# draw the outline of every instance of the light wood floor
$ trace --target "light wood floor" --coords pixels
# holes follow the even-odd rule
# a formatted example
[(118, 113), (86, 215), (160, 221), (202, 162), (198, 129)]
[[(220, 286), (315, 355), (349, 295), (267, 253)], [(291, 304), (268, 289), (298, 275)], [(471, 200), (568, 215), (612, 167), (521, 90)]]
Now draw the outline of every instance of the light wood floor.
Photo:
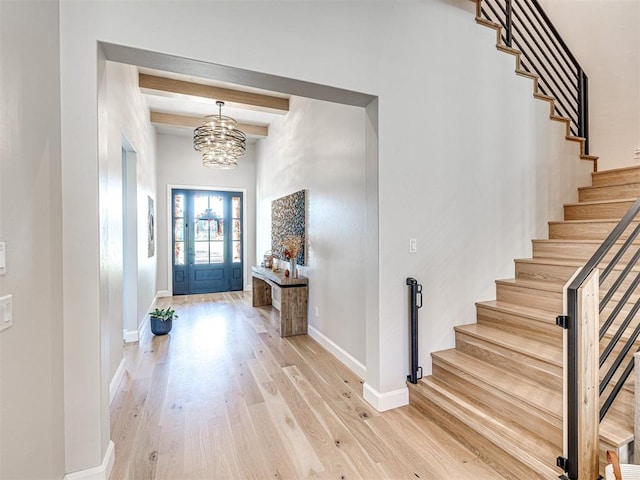
[(125, 347), (127, 372), (111, 407), (111, 425), (116, 457), (111, 479), (397, 479), (503, 479), (437, 426), (423, 417), (411, 406), (383, 413), (377, 412), (362, 399), (362, 381), (307, 335), (280, 339), (271, 307), (251, 308), (250, 294), (232, 293), (163, 298), (162, 305), (172, 303), (179, 314), (170, 335), (155, 338), (148, 330), (140, 342)]

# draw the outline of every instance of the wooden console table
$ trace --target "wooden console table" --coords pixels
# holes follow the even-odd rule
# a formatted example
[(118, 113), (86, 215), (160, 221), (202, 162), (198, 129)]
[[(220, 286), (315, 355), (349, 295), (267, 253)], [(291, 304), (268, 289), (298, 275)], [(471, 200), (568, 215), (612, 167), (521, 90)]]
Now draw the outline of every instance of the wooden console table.
[(307, 334), (308, 286), (308, 278), (300, 276), (296, 278), (286, 277), (283, 271), (275, 272), (263, 267), (252, 266), (253, 287), (253, 299), (252, 303), (254, 307), (258, 306), (273, 305), (280, 312), (280, 336), (284, 337), (296, 335)]

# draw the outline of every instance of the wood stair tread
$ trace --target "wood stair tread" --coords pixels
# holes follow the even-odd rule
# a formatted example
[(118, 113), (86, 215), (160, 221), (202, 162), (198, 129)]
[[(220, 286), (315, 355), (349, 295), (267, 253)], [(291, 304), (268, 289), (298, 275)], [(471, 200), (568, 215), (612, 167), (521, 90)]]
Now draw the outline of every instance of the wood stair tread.
[(475, 305), (479, 305), (494, 310), (520, 316), (526, 317), (534, 320), (551, 323), (555, 325), (555, 319), (556, 315), (548, 311), (497, 300), (493, 300), (489, 301), (479, 302)]
[(600, 200), (584, 202), (568, 203), (564, 204), (565, 207), (588, 206), (592, 205), (613, 204), (620, 203), (635, 202), (636, 198), (631, 197), (629, 198), (625, 198), (609, 200)]
[[(578, 219), (576, 220), (565, 220), (549, 221), (548, 224), (592, 224), (605, 223), (609, 223), (613, 222), (617, 224), (619, 221), (612, 219)], [(635, 222), (639, 222), (640, 220), (635, 220)]]
[[(533, 258), (523, 258), (515, 259), (515, 262), (539, 265), (550, 265), (559, 266), (576, 267), (576, 269), (585, 266), (585, 260), (570, 258), (566, 259), (549, 257), (535, 257)], [(613, 271), (622, 271), (626, 266), (624, 262), (619, 262), (613, 267)], [(636, 265), (630, 270), (633, 272), (640, 270), (640, 265)]]
[(492, 411), (474, 402), (469, 398), (450, 391), (445, 384), (430, 375), (420, 380), (417, 385), (409, 385), (410, 389), (422, 396), (433, 399), (432, 401), (462, 423), (487, 439), (499, 448), (505, 449), (516, 459), (538, 472), (545, 478), (554, 478), (558, 476), (558, 471), (541, 458), (552, 458), (561, 453), (558, 448), (535, 437), (526, 429), (514, 422), (507, 423), (496, 418)]
[(553, 265), (564, 266), (575, 266), (580, 267), (584, 265), (584, 262), (577, 259), (564, 259), (558, 258), (538, 257), (533, 258), (518, 258), (513, 261), (517, 262), (533, 264)]
[(468, 375), (502, 392), (508, 396), (518, 397), (522, 402), (542, 411), (546, 411), (560, 421), (562, 414), (562, 393), (546, 387), (522, 377), (477, 359), (454, 349), (449, 349), (432, 353), (432, 357), (463, 371)]
[(495, 281), (496, 285), (506, 285), (515, 286), (532, 289), (533, 290), (538, 290), (550, 292), (562, 292), (565, 283), (559, 282), (549, 282), (517, 278), (513, 278), (511, 279), (499, 279)]
[[(532, 244), (538, 243), (541, 244), (557, 244), (564, 245), (579, 244), (600, 246), (603, 243), (602, 240), (590, 239), (571, 239), (562, 238), (558, 239), (535, 239), (531, 240)], [(626, 240), (618, 240), (612, 245), (619, 246), (624, 244)], [(635, 239), (633, 243), (638, 243), (640, 239)], [(554, 257), (547, 257), (550, 258), (556, 258)]]
[[(547, 243), (570, 244), (580, 244), (601, 245), (603, 241), (592, 239), (533, 239), (531, 243)], [(615, 243), (621, 244), (625, 241), (619, 241)]]
[(592, 172), (592, 177), (601, 175), (619, 172), (624, 172), (636, 170), (640, 170), (640, 166), (636, 165), (632, 165), (632, 166), (623, 167), (605, 170), (597, 172)]
[(619, 447), (627, 444), (632, 441), (634, 436), (633, 425), (628, 425), (611, 415), (607, 415), (600, 424), (600, 438), (608, 443), (608, 444)]
[(524, 338), (520, 335), (475, 323), (471, 324), (455, 327), (456, 332), (462, 332), (473, 337), (520, 352), (530, 357), (539, 359), (556, 366), (562, 366), (562, 344), (554, 345), (530, 338)]
[(629, 181), (631, 182), (627, 182), (613, 185), (592, 185), (580, 187), (578, 187), (579, 192), (580, 191), (593, 190), (604, 189), (621, 186), (628, 185), (626, 186), (634, 185), (640, 187), (640, 182), (636, 181)]

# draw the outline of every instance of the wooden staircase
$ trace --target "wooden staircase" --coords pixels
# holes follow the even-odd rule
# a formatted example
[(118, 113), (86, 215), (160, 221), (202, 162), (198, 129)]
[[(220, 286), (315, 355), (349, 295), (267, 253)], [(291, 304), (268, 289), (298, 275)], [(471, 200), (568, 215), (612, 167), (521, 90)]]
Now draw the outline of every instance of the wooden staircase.
[[(592, 186), (579, 189), (579, 203), (564, 205), (564, 222), (549, 222), (549, 239), (533, 241), (533, 258), (515, 260), (515, 279), (496, 280), (496, 300), (477, 303), (477, 323), (455, 327), (456, 348), (432, 354), (433, 374), (410, 386), (410, 402), (451, 433), (507, 479), (555, 479), (563, 472), (555, 466), (556, 458), (562, 454), (562, 330), (555, 325), (555, 317), (562, 313), (562, 286), (590, 256), (640, 194), (640, 166), (592, 173)], [(617, 450), (623, 461), (628, 461), (633, 448), (633, 385), (624, 388), (600, 426), (601, 468), (605, 449)], [(604, 296), (613, 281), (608, 279), (601, 287), (600, 298)], [(600, 319), (612, 308), (608, 305)], [(601, 351), (608, 338), (601, 341)], [(624, 268), (624, 260), (616, 269)]]

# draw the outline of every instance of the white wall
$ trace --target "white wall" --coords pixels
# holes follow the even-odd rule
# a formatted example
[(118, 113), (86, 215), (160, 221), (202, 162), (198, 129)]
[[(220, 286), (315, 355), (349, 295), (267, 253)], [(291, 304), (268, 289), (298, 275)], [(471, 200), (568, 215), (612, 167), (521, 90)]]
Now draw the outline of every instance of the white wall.
[[(107, 413), (80, 384), (98, 372), (99, 348), (91, 351), (77, 344), (94, 333), (96, 323), (98, 276), (91, 266), (97, 259), (98, 223), (93, 218), (97, 209), (97, 159), (96, 42), (100, 40), (362, 92), (379, 96), (378, 169), (367, 167), (367, 188), (378, 186), (377, 191), (367, 190), (366, 228), (379, 223), (378, 258), (365, 265), (366, 272), (379, 270), (379, 295), (366, 295), (366, 347), (368, 398), (380, 408), (406, 402), (407, 344), (407, 308), (405, 278), (413, 275), (424, 284), (425, 306), (422, 310), (421, 363), (427, 368), (429, 351), (453, 345), (453, 324), (474, 322), (474, 301), (493, 297), (493, 279), (512, 276), (512, 257), (530, 255), (529, 238), (545, 236), (547, 220), (560, 218), (562, 201), (576, 199), (575, 183), (587, 183), (590, 164), (577, 159), (577, 145), (564, 142), (562, 125), (548, 122), (548, 106), (531, 98), (531, 81), (514, 75), (514, 58), (495, 51), (495, 33), (474, 22), (473, 3), (466, 0), (431, 0), (427, 2), (306, 2), (293, 5), (289, 2), (160, 2), (149, 8), (148, 2), (62, 2), (61, 9), (62, 130), (63, 174), (74, 180), (64, 185), (64, 237), (74, 252), (65, 256), (65, 327), (68, 331), (67, 357), (85, 361), (86, 370), (79, 372), (68, 362), (65, 372), (71, 374), (67, 392), (87, 401), (77, 406), (77, 416), (109, 417)], [(95, 464), (96, 456), (87, 449), (107, 449), (103, 439), (96, 440), (96, 424), (68, 425), (67, 450), (74, 451), (73, 464)], [(418, 255), (407, 254), (407, 238), (418, 238)], [(80, 230), (88, 232), (82, 246), (72, 239)], [(172, 35), (157, 27), (171, 21)], [(211, 18), (225, 19), (211, 29)], [(366, 243), (365, 259), (375, 248)], [(368, 199), (378, 197), (378, 210)], [(87, 276), (79, 275), (88, 264)]]
[(149, 123), (149, 111), (139, 90), (137, 68), (113, 62), (106, 62), (105, 101), (99, 103), (100, 127), (100, 141), (106, 150), (101, 150), (100, 193), (101, 237), (100, 241), (101, 261), (100, 269), (101, 317), (107, 321), (109, 332), (109, 380), (113, 378), (123, 358), (123, 223), (122, 203), (123, 193), (122, 149), (124, 135), (135, 152), (137, 199), (133, 201), (137, 206), (137, 322), (140, 326), (156, 295), (156, 255), (148, 257), (147, 219), (148, 215), (148, 196), (155, 200), (157, 210), (155, 168), (155, 130)]
[(0, 296), (11, 294), (13, 298), (13, 326), (0, 333), (0, 479), (60, 479), (64, 473), (64, 437), (62, 303), (61, 284), (62, 280), (61, 177), (60, 130), (58, 4), (49, 1), (17, 2), (2, 1), (0, 6), (0, 241), (6, 242), (7, 274), (0, 277)]
[(542, 0), (545, 10), (589, 77), (589, 96), (591, 153), (600, 156), (599, 163), (600, 170), (640, 164), (640, 158), (634, 160), (634, 150), (640, 147), (640, 2), (636, 0)]
[(227, 190), (246, 190), (244, 201), (245, 230), (244, 271), (244, 285), (246, 290), (251, 285), (251, 265), (256, 265), (256, 237), (255, 233), (256, 215), (255, 211), (256, 199), (255, 195), (256, 173), (253, 144), (247, 145), (247, 151), (238, 161), (238, 168), (227, 170), (203, 167), (201, 162), (202, 158), (193, 148), (192, 137), (166, 134), (158, 134), (157, 139), (157, 196), (158, 266), (157, 283), (159, 292), (171, 291), (169, 261), (171, 237), (167, 229), (167, 185), (175, 185), (195, 188), (200, 187), (211, 188), (215, 187)]
[(356, 369), (362, 376), (365, 359), (364, 236), (365, 229), (365, 109), (296, 97), (291, 99), (289, 113), (271, 124), (268, 138), (260, 141), (257, 146), (258, 180), (257, 184), (258, 252), (271, 250), (271, 200), (301, 190), (307, 190), (307, 233), (308, 245), (307, 266), (299, 266), (300, 273), (309, 277), (309, 322), (311, 335), (318, 333), (335, 344), (338, 349), (355, 360)]

